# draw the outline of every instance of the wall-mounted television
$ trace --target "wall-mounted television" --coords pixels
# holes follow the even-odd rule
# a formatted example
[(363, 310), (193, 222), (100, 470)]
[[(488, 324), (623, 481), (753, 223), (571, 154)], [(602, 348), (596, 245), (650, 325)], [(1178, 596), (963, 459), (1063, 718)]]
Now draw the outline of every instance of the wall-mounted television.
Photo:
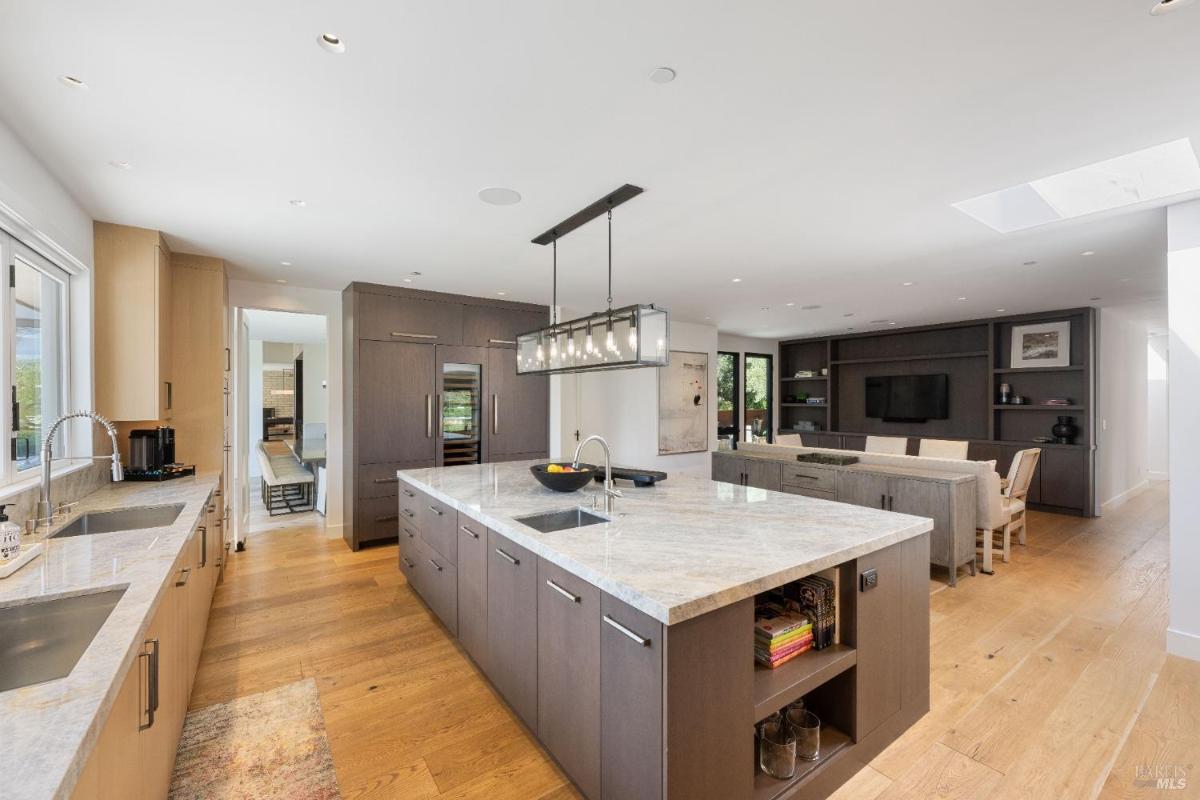
[(866, 377), (866, 416), (890, 422), (925, 422), (931, 419), (948, 419), (948, 374), (876, 377)]

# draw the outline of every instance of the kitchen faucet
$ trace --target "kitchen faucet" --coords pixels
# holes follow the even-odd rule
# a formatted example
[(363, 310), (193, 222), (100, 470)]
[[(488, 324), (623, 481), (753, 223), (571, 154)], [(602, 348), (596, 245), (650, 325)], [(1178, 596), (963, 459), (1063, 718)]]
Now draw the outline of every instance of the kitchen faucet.
[(604, 460), (605, 474), (603, 487), (604, 501), (604, 511), (607, 515), (612, 513), (612, 499), (622, 496), (621, 492), (613, 486), (611, 473), (610, 452), (609, 446), (605, 439), (598, 435), (591, 435), (580, 442), (576, 449), (573, 460), (573, 468), (579, 468), (579, 457), (582, 450), (589, 442), (596, 441), (601, 445), (604, 451), (605, 462)]
[(112, 442), (112, 481), (117, 482), (124, 481), (124, 473), (119, 453), (116, 427), (109, 421), (95, 412), (81, 410), (62, 415), (51, 425), (43, 441), (41, 453), (42, 478), (41, 499), (35, 519), (35, 528), (39, 523), (48, 528), (54, 524), (54, 510), (51, 504), (51, 478), (52, 444), (62, 423), (71, 418), (87, 418), (104, 427)]

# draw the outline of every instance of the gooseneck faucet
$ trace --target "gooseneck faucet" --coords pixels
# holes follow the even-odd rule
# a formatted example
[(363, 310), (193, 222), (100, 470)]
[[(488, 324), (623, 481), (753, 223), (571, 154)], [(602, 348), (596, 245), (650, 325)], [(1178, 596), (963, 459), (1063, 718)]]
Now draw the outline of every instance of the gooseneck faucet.
[(42, 481), (41, 496), (35, 525), (40, 524), (50, 527), (54, 521), (54, 511), (51, 501), (51, 479), (52, 445), (59, 429), (65, 421), (75, 418), (86, 418), (104, 427), (112, 442), (112, 480), (117, 483), (125, 479), (118, 446), (118, 434), (114, 425), (104, 417), (95, 412), (80, 410), (62, 415), (51, 425), (44, 438), (41, 450)]
[(576, 449), (573, 460), (573, 467), (578, 468), (580, 454), (585, 445), (593, 441), (597, 442), (603, 447), (605, 474), (603, 487), (604, 501), (604, 511), (607, 515), (612, 513), (612, 504), (613, 498), (622, 497), (621, 492), (613, 486), (611, 473), (610, 452), (610, 447), (604, 438), (598, 435), (591, 435), (580, 442)]

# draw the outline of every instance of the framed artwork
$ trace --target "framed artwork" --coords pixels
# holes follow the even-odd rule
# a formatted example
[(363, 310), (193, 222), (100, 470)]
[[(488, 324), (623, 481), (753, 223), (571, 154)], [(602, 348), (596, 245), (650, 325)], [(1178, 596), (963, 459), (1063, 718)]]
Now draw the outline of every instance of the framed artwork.
[(708, 415), (708, 353), (671, 350), (667, 366), (658, 367), (658, 454), (665, 455), (707, 451), (709, 447)]
[(1060, 367), (1069, 366), (1071, 362), (1070, 351), (1070, 321), (1039, 323), (1014, 326), (1012, 330), (1011, 361), (1011, 368)]

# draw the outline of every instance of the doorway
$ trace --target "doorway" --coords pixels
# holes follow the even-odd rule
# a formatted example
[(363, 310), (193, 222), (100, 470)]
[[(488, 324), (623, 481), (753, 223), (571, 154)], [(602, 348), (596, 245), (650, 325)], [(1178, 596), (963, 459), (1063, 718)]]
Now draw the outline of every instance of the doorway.
[(743, 375), (745, 415), (746, 438), (751, 441), (763, 441), (770, 443), (775, 440), (771, 422), (774, 418), (773, 367), (773, 356), (765, 354), (745, 353), (744, 358)]

